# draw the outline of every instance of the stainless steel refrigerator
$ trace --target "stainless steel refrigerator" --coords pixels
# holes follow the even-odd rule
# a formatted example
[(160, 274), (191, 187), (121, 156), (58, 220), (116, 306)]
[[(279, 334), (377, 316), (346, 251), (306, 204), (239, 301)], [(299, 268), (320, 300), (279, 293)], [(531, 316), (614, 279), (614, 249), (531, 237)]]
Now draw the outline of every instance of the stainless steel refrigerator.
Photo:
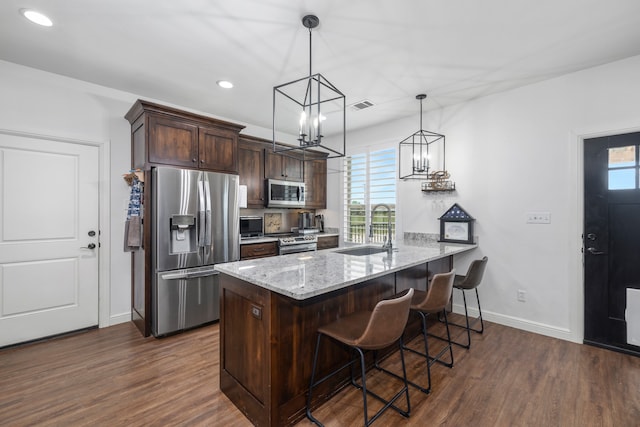
[(152, 211), (153, 272), (152, 289), (152, 334), (159, 336), (190, 328), (219, 319), (220, 313), (220, 299), (218, 274), (214, 269), (214, 264), (239, 260), (239, 220), (238, 197), (239, 180), (237, 175), (164, 167), (157, 167), (152, 170), (152, 198), (154, 205)]

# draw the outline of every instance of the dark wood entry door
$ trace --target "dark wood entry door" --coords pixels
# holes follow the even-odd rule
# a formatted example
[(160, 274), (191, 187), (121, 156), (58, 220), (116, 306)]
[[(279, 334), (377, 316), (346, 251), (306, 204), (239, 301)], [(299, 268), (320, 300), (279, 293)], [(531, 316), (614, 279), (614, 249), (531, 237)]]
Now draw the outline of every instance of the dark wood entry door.
[(640, 347), (627, 343), (627, 327), (625, 315), (627, 288), (640, 289), (640, 183), (639, 178), (640, 166), (640, 132), (614, 136), (586, 139), (584, 145), (584, 232), (583, 236), (585, 301), (584, 314), (584, 343), (640, 355)]

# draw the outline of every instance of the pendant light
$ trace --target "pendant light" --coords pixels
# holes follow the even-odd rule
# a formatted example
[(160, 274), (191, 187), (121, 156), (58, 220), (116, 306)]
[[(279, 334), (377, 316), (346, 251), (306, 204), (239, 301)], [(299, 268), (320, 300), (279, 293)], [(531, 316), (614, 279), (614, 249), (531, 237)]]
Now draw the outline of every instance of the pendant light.
[[(312, 160), (305, 157), (305, 150), (309, 149), (321, 153), (327, 158), (341, 157), (345, 156), (346, 138), (346, 102), (345, 95), (319, 73), (313, 74), (312, 69), (312, 29), (318, 27), (320, 21), (316, 15), (305, 15), (302, 20), (303, 26), (309, 30), (309, 75), (305, 77), (273, 87), (273, 151), (292, 156), (301, 157), (305, 160)], [(276, 130), (286, 135), (296, 135), (289, 141), (283, 140), (284, 145), (276, 143)], [(327, 143), (328, 138), (332, 143)]]
[(427, 181), (422, 186), (423, 191), (451, 191), (455, 188), (455, 184), (448, 180), (450, 174), (446, 171), (445, 144), (445, 135), (428, 131), (423, 129), (423, 101), (428, 95), (419, 93), (415, 98), (420, 101), (420, 127), (418, 131), (403, 140), (399, 144), (399, 179), (421, 179)]

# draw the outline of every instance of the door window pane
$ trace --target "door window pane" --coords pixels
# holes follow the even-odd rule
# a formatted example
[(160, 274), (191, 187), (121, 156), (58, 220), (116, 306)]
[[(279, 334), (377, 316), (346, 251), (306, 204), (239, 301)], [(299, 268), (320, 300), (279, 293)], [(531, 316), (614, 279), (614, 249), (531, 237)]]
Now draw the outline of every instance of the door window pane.
[(608, 152), (609, 154), (609, 168), (615, 168), (624, 167), (635, 166), (636, 162), (636, 153), (635, 155), (636, 146), (627, 146), (623, 147), (609, 148)]
[(608, 171), (608, 189), (611, 190), (636, 189), (636, 175), (637, 171), (634, 167), (633, 169), (613, 169)]

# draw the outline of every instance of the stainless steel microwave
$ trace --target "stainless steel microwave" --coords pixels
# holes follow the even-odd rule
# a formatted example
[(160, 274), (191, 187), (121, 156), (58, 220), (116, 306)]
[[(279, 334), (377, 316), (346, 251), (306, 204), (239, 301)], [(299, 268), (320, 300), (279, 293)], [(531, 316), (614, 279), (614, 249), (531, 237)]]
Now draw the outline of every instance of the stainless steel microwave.
[(305, 206), (305, 194), (306, 190), (304, 182), (297, 182), (268, 179), (267, 181), (267, 207), (301, 208)]

